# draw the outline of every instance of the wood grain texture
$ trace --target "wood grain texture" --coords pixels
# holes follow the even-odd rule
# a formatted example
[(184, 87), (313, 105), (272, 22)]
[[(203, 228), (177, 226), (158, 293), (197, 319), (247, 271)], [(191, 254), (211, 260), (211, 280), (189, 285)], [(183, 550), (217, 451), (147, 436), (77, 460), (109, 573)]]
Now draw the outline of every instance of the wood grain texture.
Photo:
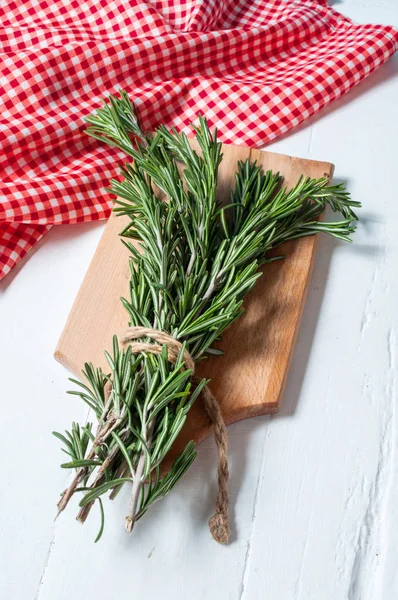
[[(303, 306), (315, 248), (316, 237), (288, 243), (278, 249), (277, 255), (283, 254), (286, 259), (263, 266), (263, 275), (244, 302), (245, 314), (227, 330), (219, 346), (224, 352), (223, 356), (210, 358), (198, 364), (197, 374), (211, 379), (210, 387), (220, 404), (227, 424), (246, 418), (274, 412), (278, 410)], [(127, 249), (121, 244), (118, 235), (127, 219), (111, 215), (89, 269), (78, 294), (55, 352), (56, 359), (79, 376), (85, 361), (95, 365), (108, 368), (103, 352), (110, 349), (113, 334), (121, 334), (127, 325), (126, 313), (120, 302), (120, 296), (128, 296), (129, 269)], [(332, 164), (296, 158), (237, 146), (224, 146), (219, 176), (218, 192), (220, 199), (228, 198), (238, 161), (249, 157), (256, 161), (266, 170), (280, 171), (288, 188), (294, 185), (302, 173), (312, 177), (332, 176)], [(189, 439), (200, 441), (210, 433), (211, 427), (201, 405), (198, 401), (191, 410), (183, 430), (173, 450), (173, 454), (179, 451)]]

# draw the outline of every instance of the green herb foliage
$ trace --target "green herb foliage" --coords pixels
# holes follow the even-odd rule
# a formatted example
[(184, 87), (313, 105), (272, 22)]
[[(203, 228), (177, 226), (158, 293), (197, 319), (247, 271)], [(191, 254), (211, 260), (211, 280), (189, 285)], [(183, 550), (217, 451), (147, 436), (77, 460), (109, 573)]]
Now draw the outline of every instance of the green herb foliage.
[[(112, 498), (126, 482), (133, 486), (128, 515), (132, 526), (154, 502), (166, 495), (190, 466), (196, 455), (194, 443), (190, 441), (166, 475), (160, 474), (160, 465), (181, 430), (189, 410), (207, 381), (203, 380), (193, 391), (190, 369), (184, 369), (183, 353), (186, 348), (196, 361), (219, 350), (213, 347), (224, 331), (243, 311), (242, 301), (261, 275), (258, 267), (266, 261), (270, 250), (286, 241), (323, 232), (349, 242), (357, 219), (353, 209), (360, 204), (352, 201), (342, 185), (330, 185), (327, 178), (313, 179), (301, 177), (293, 189), (288, 192), (279, 173), (263, 172), (255, 162), (239, 162), (231, 198), (225, 206), (216, 198), (218, 170), (222, 157), (216, 131), (211, 132), (204, 117), (194, 128), (200, 152), (193, 150), (186, 135), (160, 126), (152, 138), (143, 134), (135, 108), (125, 92), (118, 97), (111, 96), (97, 112), (87, 118), (89, 135), (122, 150), (133, 160), (121, 168), (122, 180), (112, 180), (109, 191), (117, 197), (115, 211), (129, 218), (129, 224), (120, 234), (130, 253), (130, 298), (122, 299), (130, 324), (164, 330), (184, 344), (176, 365), (168, 363), (166, 346), (160, 355), (146, 354), (132, 355), (130, 347), (123, 351), (114, 337), (113, 354), (105, 354), (110, 367), (107, 374), (86, 363), (84, 374), (87, 384), (76, 381), (76, 393), (92, 410), (98, 422), (95, 436), (91, 422), (83, 427), (73, 424), (71, 432), (56, 435), (64, 443), (64, 450), (72, 459), (62, 467), (78, 470), (70, 491), (59, 504), (62, 511), (70, 494), (82, 490), (80, 518), (83, 522), (96, 499), (100, 502), (101, 526), (98, 540), (103, 530), (103, 508), (100, 496), (110, 491)], [(328, 222), (317, 220), (328, 205), (342, 220)]]

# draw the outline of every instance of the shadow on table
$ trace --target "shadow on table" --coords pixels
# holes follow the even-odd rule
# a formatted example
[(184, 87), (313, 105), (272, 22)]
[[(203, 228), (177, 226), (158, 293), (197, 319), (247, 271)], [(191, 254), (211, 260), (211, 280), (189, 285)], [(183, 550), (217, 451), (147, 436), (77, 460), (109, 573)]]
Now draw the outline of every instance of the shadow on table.
[[(296, 345), (298, 351), (294, 351), (292, 360), (287, 378), (285, 389), (282, 397), (281, 410), (271, 418), (291, 417), (295, 414), (311, 352), (324, 296), (326, 292), (329, 271), (333, 254), (345, 243), (327, 235), (321, 235), (319, 241), (318, 248), (316, 254), (313, 275), (309, 284), (309, 289), (299, 329)], [(358, 213), (359, 218), (358, 227), (365, 231), (367, 236), (372, 239), (371, 229), (380, 220), (375, 214), (365, 213), (359, 208)], [(383, 251), (377, 245), (357, 243), (354, 241), (348, 250), (366, 256), (374, 256)], [(327, 212), (326, 219), (333, 220), (336, 216)], [(341, 180), (334, 180), (334, 183), (340, 183)], [(345, 181), (349, 191), (349, 182)]]
[[(264, 442), (269, 433), (269, 421), (276, 419), (294, 417), (297, 407), (312, 349), (323, 300), (326, 292), (329, 271), (333, 254), (345, 243), (325, 235), (320, 238), (315, 260), (314, 271), (314, 276), (310, 282), (308, 294), (303, 313), (296, 343), (296, 347), (298, 351), (294, 352), (279, 412), (268, 417), (257, 417), (246, 422), (245, 427), (239, 427), (239, 444), (233, 434), (231, 440), (229, 447), (230, 461), (233, 466), (230, 485), (231, 528), (232, 530), (231, 541), (236, 540), (234, 510), (242, 481), (247, 468), (248, 456), (248, 445), (255, 431), (259, 428), (265, 429), (263, 438)], [(373, 236), (372, 229), (381, 220), (375, 215), (361, 211), (359, 225), (372, 240)], [(354, 243), (349, 250), (365, 256), (374, 256), (382, 252), (382, 248), (369, 244)], [(210, 460), (206, 461), (209, 471), (213, 468)], [(326, 219), (333, 220), (334, 215), (329, 213)], [(217, 493), (214, 487), (213, 494)]]
[[(14, 280), (19, 273), (31, 259), (44, 247), (47, 249), (48, 254), (46, 258), (47, 262), (51, 263), (51, 249), (54, 247), (65, 245), (66, 251), (70, 253), (76, 251), (72, 242), (90, 230), (104, 225), (104, 221), (89, 222), (64, 225), (54, 225), (50, 231), (41, 238), (35, 245), (12, 269), (0, 282), (0, 295), (5, 292), (8, 287)], [(65, 264), (67, 260), (67, 253), (65, 256)]]

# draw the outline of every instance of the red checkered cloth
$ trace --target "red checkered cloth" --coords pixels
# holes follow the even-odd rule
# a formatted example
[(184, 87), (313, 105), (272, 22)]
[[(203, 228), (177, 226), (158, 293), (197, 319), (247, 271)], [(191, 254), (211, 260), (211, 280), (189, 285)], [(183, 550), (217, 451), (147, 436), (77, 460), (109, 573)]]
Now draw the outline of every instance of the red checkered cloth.
[(104, 189), (123, 155), (86, 136), (83, 117), (99, 106), (101, 98), (124, 88), (137, 105), (144, 128), (149, 130), (163, 123), (188, 131), (188, 125), (202, 112), (219, 131), (222, 142), (261, 146), (292, 128), (358, 83), (388, 59), (398, 47), (398, 33), (393, 27), (376, 25), (357, 25), (327, 6), (327, 0), (5, 0), (0, 6), (1, 64), (2, 83), (0, 123), (2, 174), (0, 217), (0, 279), (55, 224), (105, 219), (111, 211), (111, 199)]

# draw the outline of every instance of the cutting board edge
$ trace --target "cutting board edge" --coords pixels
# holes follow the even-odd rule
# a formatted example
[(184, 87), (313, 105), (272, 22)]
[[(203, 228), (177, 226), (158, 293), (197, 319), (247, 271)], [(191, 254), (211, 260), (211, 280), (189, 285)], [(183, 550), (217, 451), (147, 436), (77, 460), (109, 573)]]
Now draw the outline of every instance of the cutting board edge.
[(56, 361), (67, 369), (76, 376), (80, 376), (81, 372), (80, 370), (76, 368), (76, 364), (75, 366), (72, 361), (69, 361), (63, 352), (58, 349), (58, 344), (57, 347), (53, 354), (54, 357)]

